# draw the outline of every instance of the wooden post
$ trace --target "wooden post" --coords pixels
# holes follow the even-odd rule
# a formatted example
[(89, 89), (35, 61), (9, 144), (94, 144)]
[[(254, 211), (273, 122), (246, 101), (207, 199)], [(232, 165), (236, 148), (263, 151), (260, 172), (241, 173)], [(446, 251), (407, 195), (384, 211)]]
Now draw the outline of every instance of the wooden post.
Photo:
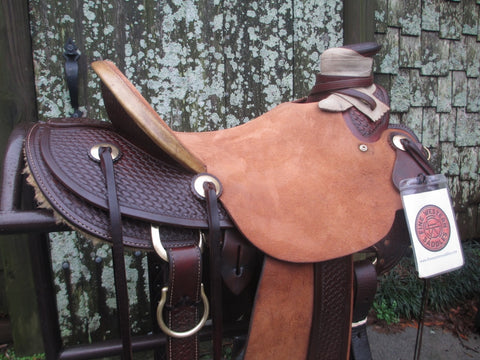
[[(0, 90), (0, 156), (2, 164), (6, 143), (9, 135), (14, 126), (21, 122), (34, 121), (36, 117), (36, 108), (33, 66), (28, 13), (28, 0), (0, 0), (0, 31), (3, 35), (0, 39)], [(5, 282), (5, 297), (12, 326), (12, 333), (15, 349), (17, 355), (29, 355), (43, 351), (42, 340), (38, 318), (37, 305), (28, 248), (28, 239), (23, 236), (5, 236), (0, 238), (0, 259), (3, 263)]]
[(374, 15), (374, 9), (375, 1), (367, 0), (344, 0), (344, 45), (357, 43), (374, 41), (374, 32), (375, 28)]

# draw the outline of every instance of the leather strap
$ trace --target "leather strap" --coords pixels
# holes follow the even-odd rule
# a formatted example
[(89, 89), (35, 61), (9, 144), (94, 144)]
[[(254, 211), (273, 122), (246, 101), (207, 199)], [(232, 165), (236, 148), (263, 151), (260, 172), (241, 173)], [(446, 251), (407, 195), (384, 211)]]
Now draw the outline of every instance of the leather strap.
[[(167, 320), (168, 327), (172, 330), (178, 332), (184, 332), (192, 329), (198, 322), (199, 307), (201, 304), (201, 280), (202, 276), (201, 255), (200, 249), (196, 246), (187, 246), (178, 248), (171, 248), (167, 250), (169, 262), (169, 278), (165, 316)], [(167, 347), (167, 356), (168, 360), (194, 360), (199, 358), (199, 345), (197, 333), (193, 335), (185, 338), (175, 338), (168, 336)]]
[(417, 163), (427, 175), (433, 175), (434, 173), (424, 153), (411, 141), (407, 139), (402, 139), (401, 142), (404, 147), (406, 151)]
[(372, 357), (368, 339), (367, 330), (367, 323), (362, 324), (354, 327), (352, 327), (352, 335), (351, 356), (350, 360), (372, 360)]
[(367, 87), (373, 85), (373, 74), (368, 77), (360, 77), (338, 76), (328, 76), (320, 74), (316, 74), (316, 82), (309, 94), (307, 98), (307, 102), (316, 101), (321, 94), (328, 92), (332, 92), (336, 90), (359, 87)]
[(237, 296), (241, 294), (253, 282), (253, 278), (258, 275), (258, 270), (261, 265), (261, 261), (260, 252), (245, 238), (235, 229), (228, 229), (224, 230), (222, 253), (221, 257), (222, 261), (221, 270), (222, 278), (227, 289), (233, 294)]
[(377, 107), (377, 105), (374, 99), (366, 94), (354, 89), (341, 89), (336, 91), (336, 94), (337, 93), (349, 96), (356, 98), (360, 100), (364, 103), (369, 106), (372, 111)]
[[(435, 173), (428, 162), (428, 160), (422, 150), (422, 145), (418, 142), (409, 140), (408, 138), (405, 138), (400, 141), (404, 149), (398, 148), (395, 144), (394, 147), (396, 150), (396, 157), (394, 167), (392, 174), (392, 180), (395, 186), (399, 189), (400, 180), (415, 177), (422, 173), (427, 175), (431, 175)], [(392, 132), (393, 137), (398, 133)]]
[(367, 324), (366, 319), (369, 311), (373, 303), (377, 287), (377, 273), (374, 265), (368, 260), (364, 260), (355, 263), (354, 269), (355, 279), (354, 287), (355, 291), (353, 316), (352, 321), (352, 334), (351, 357), (352, 360), (371, 360), (371, 354), (366, 329)]
[(308, 355), (307, 360), (321, 359), (324, 360), (328, 359), (337, 360), (349, 358), (353, 295), (352, 291), (353, 285), (353, 264), (352, 255), (315, 264), (315, 277), (314, 308)]
[(212, 309), (213, 341), (213, 360), (220, 360), (222, 357), (222, 339), (223, 335), (222, 296), (221, 257), (221, 251), (222, 247), (218, 205), (215, 184), (206, 181), (203, 185), (206, 199), (209, 230), (208, 237), (210, 261), (210, 281), (211, 285), (210, 296), (210, 301)]
[(122, 360), (130, 360), (133, 356), (130, 329), (129, 310), (129, 306), (124, 256), (124, 251), (122, 235), (122, 226), (121, 215), (117, 195), (114, 170), (113, 161), (111, 155), (111, 149), (103, 147), (99, 149), (101, 169), (104, 175), (107, 189), (110, 224), (111, 228), (113, 264), (114, 277), (116, 292), (116, 297), (122, 346)]
[[(371, 247), (372, 251), (376, 253), (377, 261), (375, 266), (376, 274), (381, 275), (385, 273), (394, 267), (406, 253), (410, 246), (411, 245), (403, 208), (396, 211), (394, 221), (390, 230), (382, 239)], [(366, 249), (368, 253), (370, 249)]]
[(354, 310), (352, 320), (354, 324), (366, 319), (373, 302), (377, 288), (377, 273), (374, 265), (369, 260), (357, 261), (354, 267), (355, 280), (354, 287), (355, 291), (354, 302)]

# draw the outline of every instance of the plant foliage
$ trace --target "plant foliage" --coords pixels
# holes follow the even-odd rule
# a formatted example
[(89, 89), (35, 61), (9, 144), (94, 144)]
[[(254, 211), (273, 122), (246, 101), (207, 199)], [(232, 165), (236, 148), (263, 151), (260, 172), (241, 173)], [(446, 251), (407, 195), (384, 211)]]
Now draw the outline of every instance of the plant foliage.
[(0, 360), (44, 360), (45, 358), (45, 354), (36, 354), (29, 356), (17, 356), (13, 348), (7, 348), (5, 349), (0, 351)]
[[(418, 278), (415, 268), (413, 257), (406, 257), (400, 261), (398, 265), (380, 278), (379, 289), (376, 295), (373, 307), (378, 317), (389, 322), (383, 317), (387, 316), (391, 319), (395, 319), (395, 314), (398, 318), (411, 319), (418, 319), (421, 311), (424, 280)], [(463, 242), (465, 264), (461, 269), (430, 279), (427, 306), (430, 311), (443, 312), (468, 300), (480, 297), (480, 243), (476, 241)]]

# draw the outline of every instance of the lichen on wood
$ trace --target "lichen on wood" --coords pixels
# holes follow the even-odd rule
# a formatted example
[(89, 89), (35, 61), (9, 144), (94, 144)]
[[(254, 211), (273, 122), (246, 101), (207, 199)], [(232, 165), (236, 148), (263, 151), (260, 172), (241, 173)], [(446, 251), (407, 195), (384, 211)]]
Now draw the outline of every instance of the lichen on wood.
[[(69, 116), (72, 110), (64, 75), (63, 45), (71, 37), (80, 50), (79, 103), (85, 116), (108, 121), (103, 105), (99, 80), (88, 65), (94, 60), (108, 59), (116, 64), (171, 127), (181, 131), (204, 131), (235, 126), (262, 114), (280, 103), (306, 95), (319, 69), (319, 55), (327, 48), (342, 44), (342, 0), (296, 0), (291, 2), (218, 0), (75, 0), (67, 3), (57, 0), (30, 0), (30, 15), (39, 120)], [(72, 233), (52, 236), (52, 256), (63, 336), (70, 342), (108, 337), (115, 321), (113, 314), (115, 306), (111, 260), (107, 245), (96, 245)], [(143, 321), (149, 320), (149, 306), (145, 299), (148, 281), (145, 256), (127, 255), (127, 276), (131, 298), (134, 330), (145, 328)], [(100, 285), (99, 290), (93, 290), (92, 284)]]

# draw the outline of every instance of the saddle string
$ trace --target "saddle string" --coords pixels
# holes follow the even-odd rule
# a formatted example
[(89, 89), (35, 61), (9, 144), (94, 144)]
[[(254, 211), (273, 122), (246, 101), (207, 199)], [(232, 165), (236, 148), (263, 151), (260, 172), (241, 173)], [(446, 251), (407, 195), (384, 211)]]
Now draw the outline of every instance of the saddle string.
[(220, 360), (222, 357), (223, 320), (222, 297), (221, 257), (221, 249), (222, 245), (217, 195), (215, 184), (211, 182), (204, 182), (203, 185), (207, 207), (208, 223), (209, 232), (208, 232), (210, 272), (211, 289), (210, 292), (210, 300), (212, 307), (213, 345), (213, 360)]
[(367, 332), (367, 317), (374, 300), (377, 288), (377, 273), (374, 263), (368, 259), (355, 262), (354, 267), (354, 304), (352, 320), (351, 349), (351, 357), (356, 360), (367, 359), (371, 359), (371, 354)]
[[(414, 354), (414, 360), (420, 359), (420, 355), (421, 351), (423, 336), (424, 320), (424, 316), (427, 305), (428, 298), (428, 294), (430, 283), (429, 279), (424, 279), (423, 284), (422, 299), (420, 312), (418, 322)], [(417, 176), (417, 184), (424, 184), (427, 182), (426, 175), (422, 173)]]
[(120, 332), (122, 343), (122, 360), (129, 360), (133, 358), (129, 314), (129, 306), (127, 285), (125, 267), (123, 239), (121, 214), (117, 195), (114, 170), (114, 166), (110, 147), (99, 147), (100, 165), (105, 178), (107, 193), (108, 203), (112, 242), (112, 250), (114, 279), (116, 291), (116, 298), (118, 313)]
[(359, 100), (366, 105), (373, 111), (377, 106), (376, 102), (369, 96), (357, 90), (353, 89), (341, 89), (334, 92), (352, 97), (353, 97)]

